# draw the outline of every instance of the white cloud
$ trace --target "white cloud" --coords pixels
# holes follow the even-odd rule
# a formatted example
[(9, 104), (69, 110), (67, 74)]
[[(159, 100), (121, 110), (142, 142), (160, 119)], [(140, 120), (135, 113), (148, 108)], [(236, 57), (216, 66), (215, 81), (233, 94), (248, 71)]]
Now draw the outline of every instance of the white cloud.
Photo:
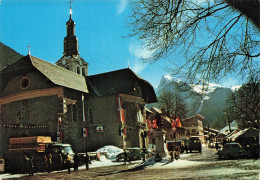
[(117, 14), (119, 14), (123, 13), (127, 5), (128, 1), (129, 0), (120, 0), (119, 4), (117, 6)]
[[(145, 48), (141, 47), (141, 46), (134, 43), (131, 43), (129, 46), (129, 51), (133, 58), (133, 59), (130, 60), (130, 65), (131, 69), (136, 73), (139, 73), (145, 69), (148, 64), (141, 61), (142, 58), (147, 58), (151, 57), (152, 54), (153, 53)], [(134, 62), (131, 63), (131, 61), (132, 61)]]

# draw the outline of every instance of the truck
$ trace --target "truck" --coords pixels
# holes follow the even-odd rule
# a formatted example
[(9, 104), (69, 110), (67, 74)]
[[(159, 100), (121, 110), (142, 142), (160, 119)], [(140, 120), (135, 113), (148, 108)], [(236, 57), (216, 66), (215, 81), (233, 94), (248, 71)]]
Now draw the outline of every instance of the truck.
[(60, 152), (64, 160), (68, 152), (71, 157), (71, 162), (73, 165), (73, 159), (74, 153), (72, 149), (70, 144), (64, 144), (51, 141), (51, 137), (45, 136), (34, 136), (30, 137), (9, 138), (9, 149), (8, 153), (5, 153), (3, 157), (4, 159), (4, 172), (17, 172), (24, 173), (27, 169), (24, 159), (24, 155), (33, 157), (34, 171), (36, 172), (40, 171), (44, 171), (46, 167), (45, 157), (47, 153), (51, 153), (52, 159), (53, 164), (52, 169), (57, 169), (59, 165), (58, 161), (58, 157)]
[(197, 137), (190, 137), (189, 141), (188, 142), (188, 148), (190, 152), (196, 151), (200, 153), (201, 153), (202, 149), (202, 147), (201, 140)]

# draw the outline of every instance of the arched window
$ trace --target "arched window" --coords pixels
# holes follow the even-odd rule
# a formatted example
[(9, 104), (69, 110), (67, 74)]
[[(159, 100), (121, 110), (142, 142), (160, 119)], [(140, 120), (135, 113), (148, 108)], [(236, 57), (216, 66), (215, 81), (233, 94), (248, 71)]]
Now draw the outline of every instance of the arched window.
[(92, 108), (89, 108), (88, 111), (88, 118), (90, 122), (90, 124), (93, 124), (93, 112)]
[(81, 70), (79, 66), (77, 66), (77, 74), (81, 74)]
[(76, 104), (73, 104), (72, 109), (73, 110), (72, 117), (73, 121), (78, 121), (78, 114), (77, 110), (78, 112)]
[(82, 68), (82, 75), (85, 76), (86, 76), (85, 68)]

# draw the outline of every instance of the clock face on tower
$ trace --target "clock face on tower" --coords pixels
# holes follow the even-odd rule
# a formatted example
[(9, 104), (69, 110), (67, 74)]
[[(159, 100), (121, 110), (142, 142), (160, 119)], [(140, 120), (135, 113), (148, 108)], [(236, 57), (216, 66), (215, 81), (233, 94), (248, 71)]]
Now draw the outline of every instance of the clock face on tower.
[(62, 64), (65, 65), (66, 64), (66, 60), (62, 60)]

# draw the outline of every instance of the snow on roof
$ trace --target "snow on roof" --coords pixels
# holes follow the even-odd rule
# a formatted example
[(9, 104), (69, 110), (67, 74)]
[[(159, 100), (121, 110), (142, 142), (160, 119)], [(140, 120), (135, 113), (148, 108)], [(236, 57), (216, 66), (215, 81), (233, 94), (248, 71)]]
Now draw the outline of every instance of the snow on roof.
[[(238, 125), (236, 121), (232, 121), (230, 124), (231, 131), (232, 130), (238, 129)], [(226, 134), (228, 131), (229, 133), (229, 125), (226, 126), (220, 130), (220, 132)]]

